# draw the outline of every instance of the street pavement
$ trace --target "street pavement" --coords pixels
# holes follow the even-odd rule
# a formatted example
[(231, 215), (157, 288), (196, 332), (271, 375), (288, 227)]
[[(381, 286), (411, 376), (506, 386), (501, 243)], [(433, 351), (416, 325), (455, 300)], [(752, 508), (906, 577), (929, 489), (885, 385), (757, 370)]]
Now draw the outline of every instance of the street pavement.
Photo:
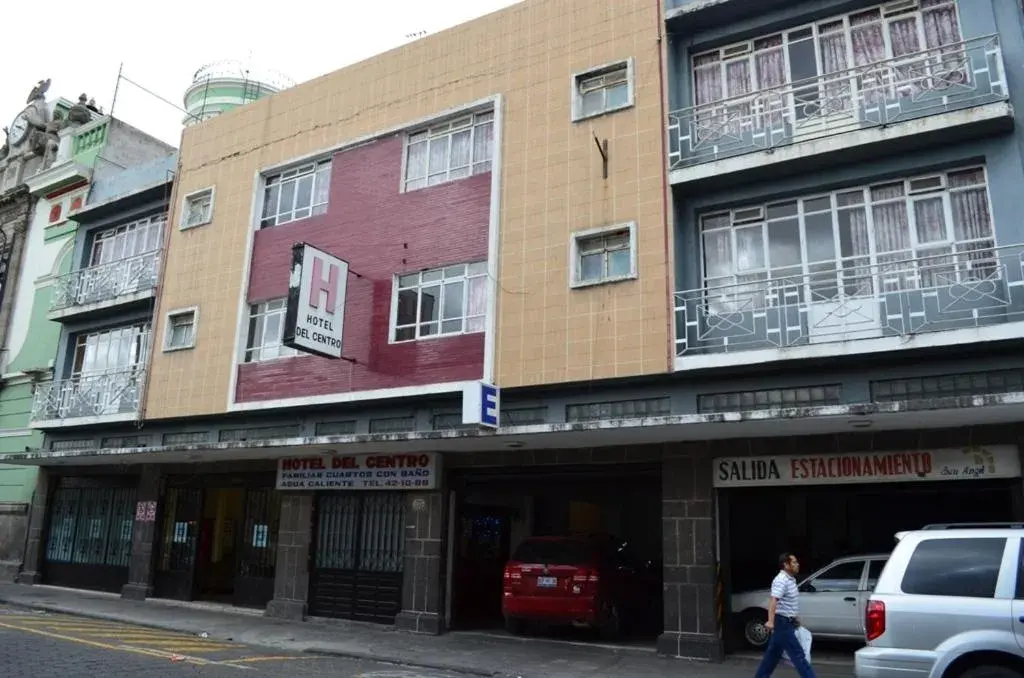
[(191, 676), (206, 678), (238, 678), (288, 675), (297, 678), (328, 676), (343, 678), (456, 678), (456, 674), (440, 671), (417, 669), (354, 659), (267, 651), (232, 642), (218, 641), (126, 624), (0, 607), (0, 672), (6, 678), (139, 678), (183, 678)]
[[(77, 660), (84, 666), (96, 666), (96, 656), (118, 653), (120, 662), (152, 662), (154, 675), (223, 675), (223, 671), (260, 671), (265, 675), (330, 675), (345, 678), (448, 678), (454, 675), (494, 678), (749, 678), (755, 671), (759, 655), (732, 656), (719, 665), (657, 656), (651, 646), (608, 645), (580, 639), (578, 643), (541, 634), (519, 637), (483, 632), (456, 632), (435, 636), (401, 631), (390, 626), (333, 620), (286, 621), (264, 617), (259, 611), (153, 599), (132, 602), (115, 595), (51, 587), (0, 583), (0, 608), (8, 606), (0, 621), (0, 677), (58, 675), (66, 677), (105, 675), (74, 670)], [(818, 678), (850, 678), (853, 670), (849, 650), (837, 655), (824, 647), (811, 653)], [(60, 671), (45, 675), (47, 658), (58, 660), (77, 653), (86, 653)], [(44, 643), (49, 651), (19, 650), (12, 633), (23, 643)], [(776, 675), (785, 678), (796, 676), (792, 669), (782, 667)], [(22, 674), (27, 661), (31, 674)]]

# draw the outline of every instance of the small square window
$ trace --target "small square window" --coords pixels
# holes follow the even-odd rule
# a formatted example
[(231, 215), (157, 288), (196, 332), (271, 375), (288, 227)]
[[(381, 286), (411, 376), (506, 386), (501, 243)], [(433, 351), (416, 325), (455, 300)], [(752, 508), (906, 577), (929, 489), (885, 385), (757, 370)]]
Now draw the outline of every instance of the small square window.
[(214, 194), (213, 187), (191, 193), (184, 198), (182, 216), (180, 226), (182, 230), (204, 225), (210, 223), (212, 219)]
[(598, 229), (575, 234), (572, 243), (571, 287), (582, 287), (637, 278), (635, 224), (627, 224)]
[(197, 308), (168, 312), (163, 349), (166, 352), (194, 348), (196, 339)]
[(632, 58), (624, 61), (606, 65), (582, 73), (574, 74), (572, 81), (572, 112), (574, 121), (587, 119), (631, 107), (634, 102), (634, 83)]

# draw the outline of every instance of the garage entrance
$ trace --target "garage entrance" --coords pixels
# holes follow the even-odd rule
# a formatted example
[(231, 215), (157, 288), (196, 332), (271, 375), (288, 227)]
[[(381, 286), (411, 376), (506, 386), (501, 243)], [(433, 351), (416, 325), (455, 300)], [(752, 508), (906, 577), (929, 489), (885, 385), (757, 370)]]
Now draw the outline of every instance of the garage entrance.
[[(990, 447), (980, 458), (962, 450), (903, 453), (873, 453), (828, 457), (777, 457), (740, 460), (720, 459), (715, 461), (718, 494), (719, 556), (725, 599), (727, 650), (750, 649), (750, 618), (764, 616), (760, 607), (768, 602), (765, 590), (776, 573), (778, 555), (786, 550), (796, 553), (801, 563), (801, 581), (805, 582), (800, 611), (816, 637), (855, 641), (862, 636), (863, 608), (899, 531), (919, 529), (930, 523), (1003, 522), (1024, 519), (1020, 480), (1020, 464), (1016, 446)], [(829, 569), (807, 583), (807, 578), (828, 565)], [(817, 629), (811, 628), (809, 619), (817, 617)], [(828, 606), (827, 614), (817, 609)]]
[(314, 537), (309, 602), (311, 615), (386, 624), (392, 624), (400, 611), (404, 557), (404, 495), (399, 492), (333, 492), (317, 494), (314, 508)]
[[(559, 467), (520, 469), (454, 470), (451, 475), (453, 521), (449, 524), (452, 530), (449, 614), (449, 627), (462, 630), (498, 630), (504, 627), (502, 608), (504, 568), (525, 538), (535, 536), (609, 535), (629, 544), (630, 552), (658, 578), (657, 587), (660, 591), (661, 553), (661, 470), (658, 466), (634, 465), (626, 466)], [(661, 631), (660, 595), (655, 610), (637, 631), (653, 638)]]

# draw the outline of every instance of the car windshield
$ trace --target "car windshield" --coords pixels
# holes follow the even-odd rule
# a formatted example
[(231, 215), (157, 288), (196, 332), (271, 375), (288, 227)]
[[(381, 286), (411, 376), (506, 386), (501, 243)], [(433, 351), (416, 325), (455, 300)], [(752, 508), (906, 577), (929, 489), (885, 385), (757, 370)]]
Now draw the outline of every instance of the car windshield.
[(516, 562), (552, 565), (574, 565), (590, 563), (594, 560), (595, 549), (593, 545), (581, 540), (527, 540), (521, 543), (514, 553), (512, 560)]

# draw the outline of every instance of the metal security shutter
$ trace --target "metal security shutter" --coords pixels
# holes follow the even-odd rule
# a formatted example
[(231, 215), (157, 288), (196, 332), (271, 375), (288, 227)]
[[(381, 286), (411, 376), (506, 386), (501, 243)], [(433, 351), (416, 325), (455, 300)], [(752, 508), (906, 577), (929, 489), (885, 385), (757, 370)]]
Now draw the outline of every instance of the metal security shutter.
[(392, 624), (401, 608), (401, 592), (404, 549), (404, 496), (400, 493), (335, 493), (318, 495), (315, 507), (315, 536), (313, 565), (310, 586), (310, 614), (318, 616)]
[(270, 489), (251, 489), (246, 491), (244, 524), (239, 539), (238, 568), (234, 592), (234, 602), (236, 606), (262, 608), (273, 598), (279, 524), (280, 520), (280, 492)]
[(50, 508), (50, 518), (45, 555), (44, 570), (45, 581), (50, 584), (117, 592), (127, 583), (134, 522), (135, 489), (122, 487), (86, 487), (59, 487), (55, 492)]

